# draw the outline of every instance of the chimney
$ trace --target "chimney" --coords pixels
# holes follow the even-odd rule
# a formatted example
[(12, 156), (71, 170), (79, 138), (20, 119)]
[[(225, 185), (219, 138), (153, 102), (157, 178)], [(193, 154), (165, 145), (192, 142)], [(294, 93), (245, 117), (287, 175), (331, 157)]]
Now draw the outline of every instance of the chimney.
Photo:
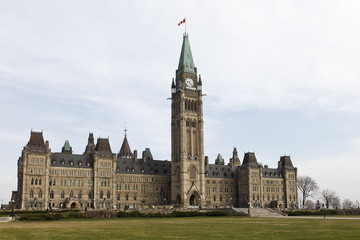
[(145, 164), (147, 161), (146, 157), (146, 153), (144, 150), (142, 153), (142, 158)]
[(133, 156), (134, 158), (134, 162), (137, 163), (138, 163), (137, 152), (137, 150), (134, 150)]
[(209, 164), (208, 160), (208, 156), (205, 156), (205, 166), (208, 166), (208, 162)]

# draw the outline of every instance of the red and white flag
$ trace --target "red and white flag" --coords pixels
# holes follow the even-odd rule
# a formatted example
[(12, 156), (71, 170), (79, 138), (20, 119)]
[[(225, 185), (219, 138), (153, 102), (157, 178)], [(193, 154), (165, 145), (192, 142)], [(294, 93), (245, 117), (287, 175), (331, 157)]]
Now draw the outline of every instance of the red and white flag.
[(185, 23), (185, 17), (183, 20), (178, 23), (178, 27), (179, 26), (184, 23)]

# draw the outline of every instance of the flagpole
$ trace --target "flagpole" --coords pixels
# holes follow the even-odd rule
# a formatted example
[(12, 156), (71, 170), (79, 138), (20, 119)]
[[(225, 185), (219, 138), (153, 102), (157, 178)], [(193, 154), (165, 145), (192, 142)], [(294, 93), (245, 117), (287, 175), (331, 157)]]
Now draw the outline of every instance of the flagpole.
[(186, 16), (185, 19), (185, 36), (186, 34), (186, 24), (187, 20), (186, 22)]

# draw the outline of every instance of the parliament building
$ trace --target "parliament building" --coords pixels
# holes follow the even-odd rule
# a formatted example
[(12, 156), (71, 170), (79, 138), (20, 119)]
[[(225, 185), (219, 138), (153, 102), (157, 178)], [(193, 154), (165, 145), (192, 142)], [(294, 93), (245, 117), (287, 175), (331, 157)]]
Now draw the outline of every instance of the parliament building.
[(227, 164), (219, 153), (213, 165), (204, 152), (204, 132), (202, 80), (195, 67), (190, 47), (188, 35), (184, 34), (179, 64), (171, 84), (171, 161), (154, 159), (149, 148), (141, 152), (131, 150), (126, 134), (119, 152), (113, 152), (108, 138), (94, 138), (93, 133), (89, 134), (83, 154), (74, 154), (70, 143), (66, 140), (60, 152), (53, 152), (49, 146), (49, 141), (44, 141), (43, 132), (31, 131), (29, 140), (18, 160), (18, 182), (17, 191), (13, 191), (12, 198), (17, 209), (30, 210), (61, 209), (138, 209), (161, 205), (171, 205), (175, 207), (205, 207), (209, 208), (224, 207), (268, 207), (281, 209), (298, 208), (297, 171), (289, 156), (281, 156), (276, 169), (259, 163), (253, 152), (247, 152), (241, 161), (238, 155), (237, 148), (233, 149), (232, 157)]

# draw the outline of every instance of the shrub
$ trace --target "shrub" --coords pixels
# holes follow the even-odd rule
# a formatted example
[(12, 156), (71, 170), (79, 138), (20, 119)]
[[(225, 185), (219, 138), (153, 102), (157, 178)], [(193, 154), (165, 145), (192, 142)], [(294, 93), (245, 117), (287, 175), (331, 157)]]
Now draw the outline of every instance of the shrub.
[(86, 218), (86, 215), (82, 213), (76, 213), (72, 212), (74, 213), (27, 213), (23, 215), (20, 217), (20, 221), (33, 220), (43, 220), (41, 221), (48, 220), (55, 220), (71, 218)]

